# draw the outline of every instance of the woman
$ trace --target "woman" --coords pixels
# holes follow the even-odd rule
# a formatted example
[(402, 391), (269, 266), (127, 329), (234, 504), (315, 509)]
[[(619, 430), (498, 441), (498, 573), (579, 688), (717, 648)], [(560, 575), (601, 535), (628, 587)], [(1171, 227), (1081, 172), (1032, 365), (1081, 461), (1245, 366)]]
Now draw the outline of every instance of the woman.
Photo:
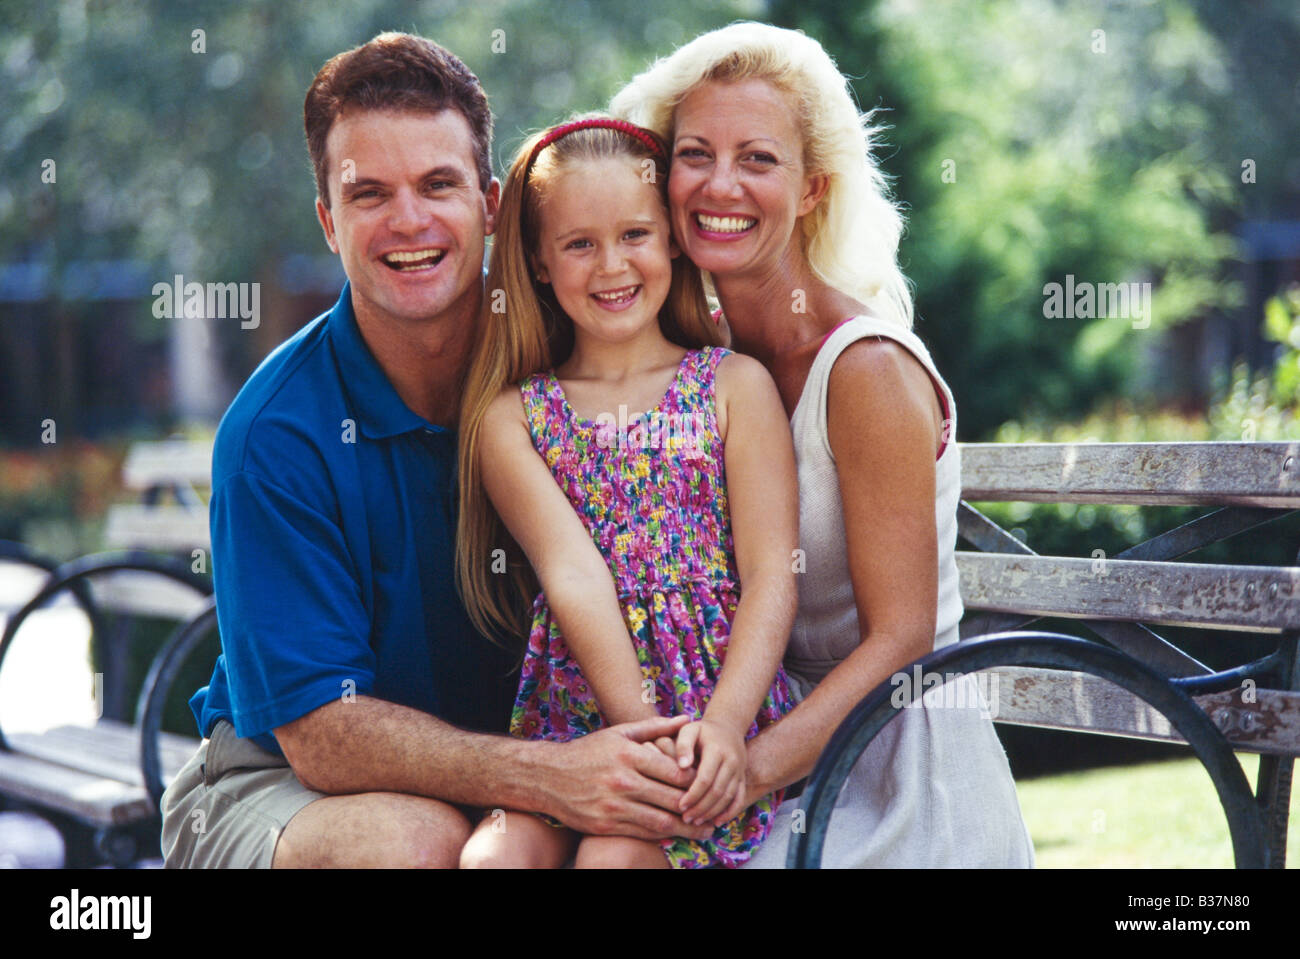
[[(736, 349), (761, 359), (776, 380), (794, 433), (800, 486), (800, 598), (785, 664), (799, 705), (788, 716), (749, 742), (748, 791), (754, 798), (807, 777), (834, 730), (862, 697), (922, 655), (957, 640), (961, 607), (954, 554), (960, 471), (953, 398), (912, 327), (911, 297), (895, 258), (903, 222), (871, 157), (873, 128), (859, 115), (843, 77), (820, 45), (801, 33), (755, 23), (740, 23), (700, 36), (634, 79), (612, 102), (612, 112), (659, 133), (674, 147), (669, 187), (674, 229), (683, 251), (710, 276)], [(927, 694), (927, 708), (906, 709), (879, 734), (853, 769), (831, 819), (822, 863), (827, 866), (1032, 867), (1033, 853), (1005, 756), (986, 709), (943, 707), (943, 702), (979, 702), (972, 677), (962, 698)], [(752, 864), (782, 867), (800, 799), (785, 801), (771, 837)]]

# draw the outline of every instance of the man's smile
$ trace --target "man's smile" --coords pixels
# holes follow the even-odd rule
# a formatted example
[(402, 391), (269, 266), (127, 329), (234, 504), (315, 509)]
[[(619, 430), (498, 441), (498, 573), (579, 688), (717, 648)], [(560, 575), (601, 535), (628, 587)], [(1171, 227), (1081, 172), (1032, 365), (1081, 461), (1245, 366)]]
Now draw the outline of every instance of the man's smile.
[(389, 267), (399, 272), (413, 272), (431, 268), (437, 265), (445, 255), (446, 250), (437, 248), (426, 248), (408, 251), (395, 251), (383, 255), (379, 258)]

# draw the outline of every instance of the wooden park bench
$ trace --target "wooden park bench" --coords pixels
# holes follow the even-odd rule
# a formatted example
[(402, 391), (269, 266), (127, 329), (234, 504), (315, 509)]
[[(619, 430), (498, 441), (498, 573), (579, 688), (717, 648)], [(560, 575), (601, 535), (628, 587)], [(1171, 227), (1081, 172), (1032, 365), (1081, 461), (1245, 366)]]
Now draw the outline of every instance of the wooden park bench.
[[(1300, 672), (1297, 667), (1300, 619), (1300, 541), (1286, 544), (1292, 566), (1226, 565), (1174, 561), (1188, 553), (1300, 510), (1300, 442), (962, 445), (963, 500), (959, 515), (960, 538), (976, 549), (957, 552), (961, 592), (968, 614), (961, 641), (928, 655), (903, 672), (937, 678), (993, 670), (997, 722), (1188, 744), (1206, 767), (1226, 814), (1237, 867), (1284, 867), (1293, 762), (1300, 751)], [(1211, 507), (1200, 517), (1109, 557), (1042, 556), (984, 516), (970, 501)], [(790, 867), (816, 866), (835, 799), (857, 757), (898, 710), (925, 691), (915, 682), (901, 698), (898, 684), (884, 683), (863, 700), (831, 739), (805, 789), (806, 830), (791, 843)], [(1271, 637), (1275, 648), (1264, 657), (1228, 670), (1212, 670), (1149, 627), (1222, 629), (1224, 644), (1245, 632)], [(1024, 629), (1043, 617), (1077, 621), (1095, 640)], [(1261, 754), (1257, 783), (1253, 792), (1233, 750)]]
[(123, 485), (141, 496), (139, 503), (115, 504), (108, 509), (104, 538), (108, 549), (144, 549), (170, 551), (188, 551), (209, 546), (208, 506), (199, 491), (210, 487), (212, 442), (173, 439), (164, 441), (136, 443), (129, 451), (123, 466)]
[[(1238, 867), (1283, 866), (1293, 759), (1300, 754), (1300, 681), (1300, 566), (1215, 565), (1175, 561), (1196, 550), (1300, 510), (1300, 443), (1175, 443), (1171, 444), (964, 444), (960, 535), (975, 551), (958, 551), (962, 596), (969, 613), (960, 642), (932, 653), (904, 671), (941, 676), (992, 670), (997, 679), (997, 722), (1188, 744), (1205, 766), (1223, 805)], [(0, 738), (0, 793), (28, 795), (33, 802), (92, 826), (106, 859), (123, 861), (142, 824), (156, 831), (157, 801), (165, 781), (193, 752), (194, 740), (158, 736), (162, 700), (181, 662), (213, 626), (211, 597), (155, 658), (137, 709), (141, 733), (110, 717), (89, 732), (46, 734), (42, 741)], [(1112, 556), (1043, 557), (969, 505), (971, 501), (1208, 507), (1206, 514)], [(795, 835), (788, 863), (793, 867), (816, 866), (836, 796), (855, 760), (900, 707), (896, 686), (887, 682), (863, 700), (832, 738), (804, 790), (805, 831)], [(207, 583), (181, 561), (130, 553), (82, 559), (54, 570), (42, 591), (10, 619), (0, 643), (0, 665), (18, 623), (60, 591), (75, 594), (90, 578), (136, 562), (206, 595)], [(1226, 632), (1267, 635), (1275, 648), (1261, 659), (1214, 671), (1151, 628), (1192, 625)], [(1094, 636), (1091, 640), (1023, 628), (1043, 617), (1072, 620)], [(1257, 784), (1252, 791), (1233, 750), (1261, 754)], [(141, 762), (129, 770), (131, 749), (137, 749)]]
[[(209, 483), (211, 444), (169, 441), (139, 444), (130, 451), (123, 469), (125, 486), (141, 493), (142, 502), (111, 507), (107, 519), (105, 542), (118, 550), (54, 566), (10, 545), (5, 556), (11, 566), (24, 564), (45, 574), (43, 584), (20, 608), (10, 610), (0, 642), (0, 667), (24, 623), (53, 602), (73, 600), (87, 617), (104, 672), (96, 678), (99, 717), (93, 726), (64, 725), (41, 732), (0, 732), (0, 794), (12, 805), (31, 807), (59, 826), (72, 857), (68, 865), (90, 865), (100, 861), (126, 866), (142, 856), (157, 856), (159, 803), (164, 786), (197, 749), (198, 739), (160, 731), (166, 696), (183, 659), (213, 628), (215, 618), (207, 567), (208, 532), (207, 508), (196, 489)], [(127, 696), (127, 669), (133, 621), (140, 616), (181, 623), (154, 658), (135, 706), (133, 724)]]

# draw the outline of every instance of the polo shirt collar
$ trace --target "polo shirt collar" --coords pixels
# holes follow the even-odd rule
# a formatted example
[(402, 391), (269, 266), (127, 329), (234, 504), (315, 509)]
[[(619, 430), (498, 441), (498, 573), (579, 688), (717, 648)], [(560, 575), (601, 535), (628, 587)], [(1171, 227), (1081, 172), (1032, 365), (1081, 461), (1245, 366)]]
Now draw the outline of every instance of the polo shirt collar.
[(429, 422), (411, 410), (400, 397), (366, 344), (359, 330), (352, 305), (350, 282), (345, 282), (339, 299), (331, 311), (328, 323), (345, 389), (358, 418), (358, 427), (368, 439), (382, 439), (417, 430), (444, 432), (443, 428)]

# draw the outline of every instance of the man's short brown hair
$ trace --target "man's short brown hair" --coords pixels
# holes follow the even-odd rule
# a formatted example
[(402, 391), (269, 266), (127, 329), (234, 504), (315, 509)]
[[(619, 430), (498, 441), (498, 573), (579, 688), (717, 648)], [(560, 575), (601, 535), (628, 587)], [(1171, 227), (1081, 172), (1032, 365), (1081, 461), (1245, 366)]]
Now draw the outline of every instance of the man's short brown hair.
[(304, 105), (304, 126), (320, 200), (329, 208), (326, 140), (333, 123), (348, 108), (412, 111), (434, 113), (451, 108), (461, 113), (469, 124), (476, 150), (480, 189), (486, 190), (492, 178), (491, 161), (492, 119), (486, 95), (476, 76), (454, 54), (428, 39), (408, 34), (385, 31), (359, 47), (335, 55), (320, 69), (307, 93)]

